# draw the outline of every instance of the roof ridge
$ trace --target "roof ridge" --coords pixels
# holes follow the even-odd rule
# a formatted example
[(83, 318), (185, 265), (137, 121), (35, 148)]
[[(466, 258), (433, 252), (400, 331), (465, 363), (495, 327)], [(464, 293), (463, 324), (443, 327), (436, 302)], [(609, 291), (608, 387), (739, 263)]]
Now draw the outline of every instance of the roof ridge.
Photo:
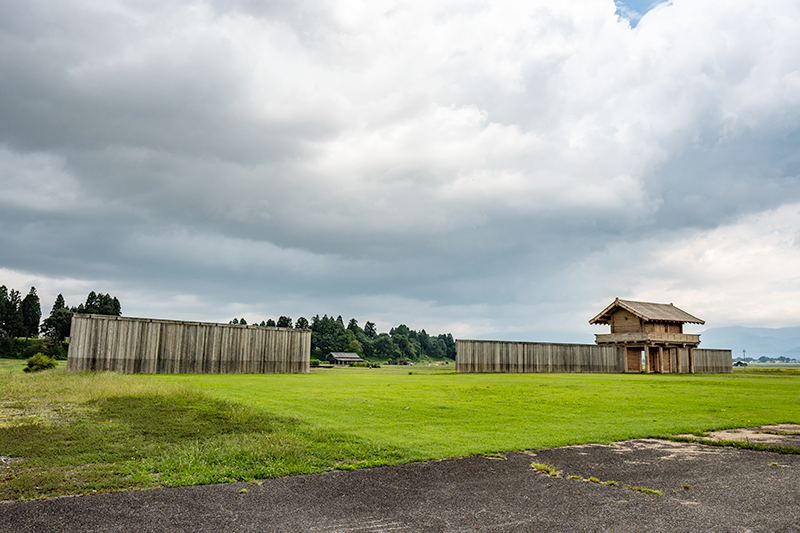
[(617, 297), (614, 301), (596, 316), (588, 322), (591, 324), (608, 324), (610, 315), (615, 308), (620, 307), (646, 321), (658, 321), (671, 322), (704, 324), (705, 321), (688, 313), (677, 307), (672, 303), (667, 304), (654, 302), (649, 302), (634, 300), (624, 300)]

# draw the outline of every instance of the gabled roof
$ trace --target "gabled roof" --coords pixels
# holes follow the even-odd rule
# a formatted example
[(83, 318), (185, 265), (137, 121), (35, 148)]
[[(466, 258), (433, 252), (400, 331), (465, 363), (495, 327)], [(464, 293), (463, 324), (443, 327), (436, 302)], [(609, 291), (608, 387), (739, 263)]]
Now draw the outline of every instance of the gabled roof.
[(362, 362), (363, 360), (359, 355), (355, 353), (343, 352), (333, 352), (328, 355), (338, 361), (357, 362)]
[(591, 324), (610, 324), (610, 317), (617, 308), (621, 308), (626, 310), (646, 321), (705, 324), (703, 320), (693, 316), (678, 308), (671, 304), (664, 304), (623, 300), (616, 298), (614, 302), (588, 322)]

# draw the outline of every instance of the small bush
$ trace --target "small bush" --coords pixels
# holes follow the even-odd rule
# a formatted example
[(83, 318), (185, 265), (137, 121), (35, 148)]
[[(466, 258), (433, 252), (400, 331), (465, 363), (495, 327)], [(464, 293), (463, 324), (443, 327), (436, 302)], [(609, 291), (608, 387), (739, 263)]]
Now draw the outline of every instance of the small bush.
[(321, 362), (319, 359), (313, 358), (311, 359), (310, 360), (310, 366), (312, 367), (316, 367), (320, 366)]
[(351, 367), (369, 367), (372, 365), (368, 362), (350, 362), (348, 366)]
[(47, 356), (41, 353), (38, 353), (27, 360), (27, 366), (23, 370), (26, 372), (36, 372), (49, 369), (56, 367), (56, 360), (52, 357)]

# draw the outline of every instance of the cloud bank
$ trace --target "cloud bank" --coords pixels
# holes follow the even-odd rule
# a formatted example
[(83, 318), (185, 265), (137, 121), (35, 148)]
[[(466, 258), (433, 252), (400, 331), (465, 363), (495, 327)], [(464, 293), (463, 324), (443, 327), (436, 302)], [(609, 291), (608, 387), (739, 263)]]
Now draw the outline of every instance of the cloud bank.
[(126, 315), (215, 320), (338, 313), (387, 327), (399, 323), (462, 336), (591, 341), (588, 319), (616, 296), (674, 303), (705, 318), (709, 325), (797, 325), (800, 180), (800, 9), (796, 2), (692, 1), (658, 4), (632, 24), (612, 2), (371, 2), (127, 1), (67, 1), (8, 3), (0, 8), (0, 264), (7, 286), (36, 284), (46, 308), (57, 292), (97, 290), (119, 294)]

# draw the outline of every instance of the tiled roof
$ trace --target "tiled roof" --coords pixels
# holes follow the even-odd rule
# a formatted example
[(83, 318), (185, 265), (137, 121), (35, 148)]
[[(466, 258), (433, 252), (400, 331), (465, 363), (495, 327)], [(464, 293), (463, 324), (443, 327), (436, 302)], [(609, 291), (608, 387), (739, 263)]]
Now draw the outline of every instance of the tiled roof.
[(332, 352), (329, 356), (339, 361), (357, 362), (364, 361), (356, 353), (340, 352)]
[(704, 321), (676, 307), (672, 303), (664, 304), (624, 300), (617, 298), (614, 302), (595, 317), (588, 322), (591, 324), (609, 324), (610, 317), (616, 308), (622, 308), (647, 321), (671, 322), (704, 324)]

